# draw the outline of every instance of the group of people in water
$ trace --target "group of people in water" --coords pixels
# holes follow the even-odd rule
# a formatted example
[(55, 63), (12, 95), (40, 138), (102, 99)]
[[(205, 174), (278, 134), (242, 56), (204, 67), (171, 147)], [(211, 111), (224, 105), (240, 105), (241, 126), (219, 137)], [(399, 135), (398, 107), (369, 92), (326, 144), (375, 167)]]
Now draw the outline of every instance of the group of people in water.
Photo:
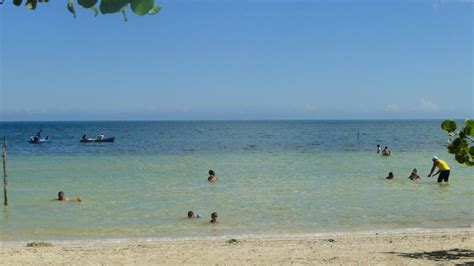
[[(450, 171), (449, 165), (443, 160), (439, 159), (437, 156), (433, 156), (432, 159), (433, 165), (429, 174), (428, 173), (428, 177), (432, 177), (439, 175), (438, 179), (438, 183), (444, 182), (448, 182)], [(384, 156), (390, 156), (391, 152), (386, 145), (383, 151), (380, 146), (381, 145), (377, 145), (377, 154), (381, 153), (383, 157)], [(212, 183), (217, 182), (217, 176), (215, 170), (209, 170), (208, 173), (209, 175), (207, 180)], [(416, 180), (422, 178), (418, 175), (418, 171), (415, 167), (408, 178), (408, 179), (412, 180)], [(187, 215), (187, 219), (202, 218), (203, 216), (199, 214), (196, 214), (192, 211), (188, 211)], [(63, 191), (59, 191), (58, 194), (58, 201), (66, 202), (70, 200), (65, 196)], [(211, 214), (211, 219), (209, 222), (214, 224), (218, 222), (218, 215), (216, 211)], [(395, 179), (394, 173), (390, 171), (386, 179)], [(79, 197), (75, 200), (78, 202), (83, 202)], [(88, 138), (84, 133), (83, 139)], [(438, 168), (437, 172), (433, 174), (433, 173), (436, 168)], [(103, 138), (103, 134), (98, 136)], [(37, 135), (39, 138), (40, 136), (38, 133)]]
[[(208, 177), (208, 181), (212, 183), (217, 182), (217, 176), (214, 170), (209, 170), (208, 172), (209, 176)], [(195, 215), (196, 214), (192, 211), (188, 211), (188, 219), (198, 218), (202, 218), (202, 215), (199, 214)], [(211, 220), (208, 222), (213, 223), (218, 223), (218, 219), (217, 221), (218, 216), (217, 212), (213, 212), (211, 215)]]
[(380, 152), (382, 156), (389, 156), (391, 155), (391, 151), (386, 145), (383, 150), (382, 150), (380, 145), (377, 145), (377, 153), (380, 154)]
[[(201, 218), (202, 218), (202, 215), (198, 214), (197, 215), (192, 211), (188, 211), (188, 219)], [(213, 223), (218, 223), (217, 217), (218, 219), (218, 214), (215, 212), (214, 211), (211, 215), (211, 220), (208, 222)]]
[[(430, 172), (427, 177), (433, 177), (439, 175), (438, 178), (437, 182), (439, 183), (443, 182), (443, 181), (447, 183), (449, 179), (450, 172), (450, 168), (446, 161), (440, 159), (436, 156), (433, 156), (432, 159), (433, 164), (431, 169)], [(391, 155), (391, 151), (389, 150), (387, 146), (382, 150), (381, 149), (380, 145), (377, 145), (377, 154), (382, 153), (382, 156), (389, 156)], [(418, 171), (417, 168), (414, 168), (408, 178), (408, 179), (412, 180), (416, 180), (422, 178), (420, 177), (422, 176), (418, 175)], [(394, 172), (389, 172), (388, 177), (387, 175), (386, 179), (394, 179), (395, 177), (393, 173)], [(433, 174), (433, 173), (437, 167), (438, 168), (437, 172)]]
[[(214, 170), (209, 170), (208, 172), (209, 174), (208, 181), (212, 183), (217, 181), (217, 176)], [(57, 200), (63, 202), (68, 202), (69, 200), (65, 195), (64, 191), (59, 191)], [(202, 218), (203, 216), (199, 214), (196, 214), (192, 211), (188, 211), (187, 215), (188, 219), (198, 218)], [(214, 224), (218, 223), (218, 219), (217, 221), (218, 216), (217, 212), (213, 212), (212, 214), (211, 212), (211, 219), (209, 222)], [(78, 197), (76, 200), (78, 202), (82, 202), (81, 198)]]

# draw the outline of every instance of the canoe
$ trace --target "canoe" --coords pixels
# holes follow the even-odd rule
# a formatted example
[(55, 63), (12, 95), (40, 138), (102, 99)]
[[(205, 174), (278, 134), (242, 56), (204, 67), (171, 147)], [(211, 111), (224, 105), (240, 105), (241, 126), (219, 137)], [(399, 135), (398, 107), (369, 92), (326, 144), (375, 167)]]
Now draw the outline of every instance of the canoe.
[(114, 142), (115, 137), (111, 137), (109, 138), (105, 138), (101, 140), (93, 138), (84, 139), (80, 139), (80, 142)]
[(39, 144), (44, 143), (49, 141), (49, 138), (47, 139), (44, 138), (42, 139), (37, 140), (36, 142), (32, 136), (29, 141), (28, 139), (28, 141), (29, 143), (34, 144)]

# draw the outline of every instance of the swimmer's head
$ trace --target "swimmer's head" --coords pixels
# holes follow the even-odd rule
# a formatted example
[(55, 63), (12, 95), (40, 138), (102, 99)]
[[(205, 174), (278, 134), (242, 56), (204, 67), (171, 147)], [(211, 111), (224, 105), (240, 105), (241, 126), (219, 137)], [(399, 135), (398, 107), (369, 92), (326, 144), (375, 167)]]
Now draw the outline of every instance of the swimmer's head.
[(412, 172), (413, 173), (417, 174), (415, 173), (417, 173), (417, 169), (415, 167)]
[(433, 156), (432, 159), (432, 161), (437, 161), (438, 159), (438, 157), (437, 156)]
[(394, 177), (393, 172), (389, 172), (389, 177), (393, 177), (393, 175)]
[(217, 218), (218, 216), (216, 212), (214, 212), (211, 214), (211, 218), (210, 222), (213, 223), (217, 223)]
[(211, 170), (208, 171), (210, 172), (208, 172), (210, 176), (215, 176), (215, 171)]
[(58, 200), (64, 200), (64, 193), (65, 192), (62, 191), (58, 192)]
[(194, 212), (192, 211), (188, 211), (188, 218), (194, 218), (195, 216)]

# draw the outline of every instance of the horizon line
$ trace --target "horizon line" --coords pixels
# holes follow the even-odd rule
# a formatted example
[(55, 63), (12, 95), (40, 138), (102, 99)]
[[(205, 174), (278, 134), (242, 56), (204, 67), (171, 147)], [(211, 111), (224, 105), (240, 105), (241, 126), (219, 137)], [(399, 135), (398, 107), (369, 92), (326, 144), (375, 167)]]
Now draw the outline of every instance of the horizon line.
[(455, 120), (465, 120), (471, 118), (329, 118), (307, 119), (303, 118), (299, 119), (295, 119), (287, 118), (283, 119), (273, 118), (267, 119), (108, 119), (86, 120), (0, 120), (0, 123), (11, 122), (214, 122), (222, 122), (239, 121), (243, 122), (248, 121), (291, 121), (419, 121), (448, 120), (446, 119)]

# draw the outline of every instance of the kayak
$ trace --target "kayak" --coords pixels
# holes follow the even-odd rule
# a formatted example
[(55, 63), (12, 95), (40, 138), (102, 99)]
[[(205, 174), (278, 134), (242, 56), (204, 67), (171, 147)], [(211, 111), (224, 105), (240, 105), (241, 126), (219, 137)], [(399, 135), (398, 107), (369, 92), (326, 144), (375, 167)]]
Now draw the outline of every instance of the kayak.
[(48, 139), (44, 138), (43, 139), (35, 140), (34, 139), (32, 136), (28, 142), (32, 144), (39, 144), (44, 143), (49, 141), (49, 137)]
[(99, 140), (100, 139), (90, 138), (84, 139), (80, 139), (80, 142), (114, 142), (115, 137), (109, 137), (111, 138), (106, 138)]

